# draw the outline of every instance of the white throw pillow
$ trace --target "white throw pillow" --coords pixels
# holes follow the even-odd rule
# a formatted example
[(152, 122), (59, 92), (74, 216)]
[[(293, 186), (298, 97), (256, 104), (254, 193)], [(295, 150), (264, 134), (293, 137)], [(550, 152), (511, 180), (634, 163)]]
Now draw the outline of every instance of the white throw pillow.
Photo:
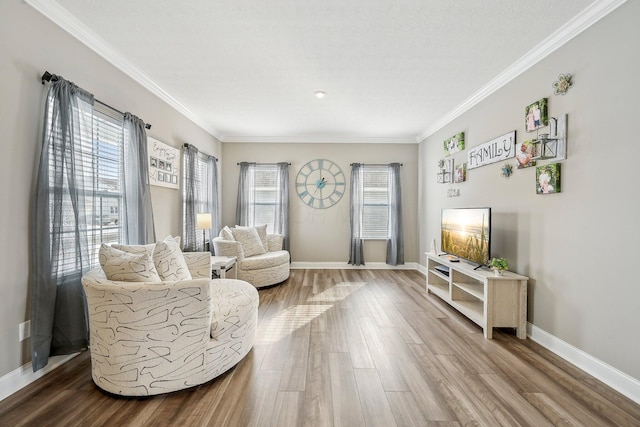
[(221, 229), (219, 236), (224, 240), (236, 241), (231, 230), (228, 226), (226, 226)]
[(245, 257), (249, 257), (266, 253), (266, 251), (263, 245), (256, 229), (252, 227), (247, 228), (235, 228), (231, 229), (235, 240), (241, 244)]
[(157, 243), (153, 252), (153, 261), (160, 277), (164, 281), (192, 280), (192, 277), (178, 243), (172, 239), (167, 239)]
[(103, 270), (108, 280), (118, 281), (141, 282), (158, 282), (161, 280), (156, 268), (149, 254), (145, 253), (131, 253), (120, 250), (103, 243), (100, 248), (99, 253), (99, 260)]
[(155, 247), (155, 243), (145, 245), (130, 245), (112, 244), (111, 247), (115, 249), (130, 253), (137, 254), (146, 253), (151, 257), (153, 253)]
[(265, 225), (254, 226), (256, 227), (239, 226), (237, 225), (234, 227), (239, 228), (255, 228), (260, 238), (262, 244), (265, 251), (266, 253), (268, 250), (268, 245), (267, 228), (267, 224), (263, 224)]

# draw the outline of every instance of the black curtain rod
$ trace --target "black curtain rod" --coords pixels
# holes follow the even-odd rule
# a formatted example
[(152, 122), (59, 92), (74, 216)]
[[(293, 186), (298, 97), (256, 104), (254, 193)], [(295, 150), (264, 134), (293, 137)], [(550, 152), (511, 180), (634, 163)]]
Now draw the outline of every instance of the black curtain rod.
[[(391, 164), (392, 163), (384, 164), (370, 164), (360, 163), (361, 165), (366, 166), (387, 166)], [(350, 166), (354, 166), (352, 165), (357, 164), (359, 163), (351, 163)], [(401, 164), (400, 162), (400, 166), (403, 166), (402, 162)]]
[[(48, 82), (50, 81), (56, 77), (47, 71), (45, 71), (41, 78), (41, 82), (44, 86), (45, 82)], [(104, 106), (113, 110), (122, 115), (124, 115), (124, 113), (113, 107), (99, 100), (94, 98), (94, 101)], [(151, 129), (151, 124), (146, 123), (145, 126), (146, 129)]]
[[(247, 163), (257, 165), (276, 165), (279, 163), (268, 163), (250, 162), (245, 162)], [(287, 162), (287, 165), (289, 166), (292, 164), (289, 162)], [(241, 163), (242, 162), (238, 162), (237, 165), (240, 165)]]
[[(187, 148), (192, 145), (188, 143), (184, 143), (183, 146), (183, 148)], [(216, 162), (218, 162), (218, 158), (214, 156), (209, 156), (214, 158)], [(197, 147), (193, 147), (197, 149)]]

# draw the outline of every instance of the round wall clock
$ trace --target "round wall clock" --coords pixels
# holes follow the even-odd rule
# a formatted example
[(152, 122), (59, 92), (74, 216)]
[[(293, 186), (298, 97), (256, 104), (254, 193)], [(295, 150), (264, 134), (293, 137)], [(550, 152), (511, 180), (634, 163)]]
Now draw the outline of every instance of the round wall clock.
[(318, 209), (326, 209), (336, 204), (342, 197), (345, 191), (346, 185), (346, 179), (340, 167), (332, 161), (325, 159), (316, 159), (309, 162), (302, 166), (297, 175), (296, 180), (296, 191), (301, 200), (310, 207)]

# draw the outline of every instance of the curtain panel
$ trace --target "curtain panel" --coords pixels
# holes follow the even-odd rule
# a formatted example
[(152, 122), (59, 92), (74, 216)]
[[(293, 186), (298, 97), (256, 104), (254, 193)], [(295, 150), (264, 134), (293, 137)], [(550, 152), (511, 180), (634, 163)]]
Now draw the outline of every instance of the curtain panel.
[[(215, 156), (206, 156), (207, 180), (207, 190), (206, 195), (207, 205), (206, 212), (210, 212), (212, 217), (212, 227), (210, 230), (210, 239), (212, 239), (219, 234), (221, 227), (221, 219), (218, 187), (219, 183), (217, 161)], [(210, 253), (214, 254), (214, 249), (213, 244), (209, 244)]]
[(392, 162), (389, 167), (388, 197), (389, 215), (388, 213), (389, 223), (387, 246), (386, 263), (392, 265), (399, 265), (404, 264), (404, 241), (402, 211), (401, 183), (400, 176), (401, 164)]
[(237, 198), (236, 213), (236, 224), (243, 226), (253, 225), (255, 200), (255, 194), (253, 190), (255, 185), (255, 163), (241, 162), (240, 167)]
[(362, 224), (363, 200), (363, 164), (353, 163), (351, 168), (350, 187), (351, 192), (350, 203), (350, 235), (349, 264), (358, 266), (365, 264), (364, 257), (364, 241), (361, 236)]
[[(45, 105), (44, 126), (40, 161), (36, 181), (32, 215), (31, 252), (31, 346), (33, 371), (46, 367), (49, 356), (86, 350), (88, 346), (88, 326), (84, 296), (81, 284), (81, 276), (91, 268), (89, 254), (87, 230), (87, 212), (92, 211), (95, 194), (92, 172), (92, 159), (85, 156), (81, 149), (81, 144), (92, 144), (93, 112), (94, 96), (59, 76), (54, 76), (49, 87)], [(75, 262), (71, 265), (61, 262), (64, 253), (75, 253)]]
[(276, 175), (276, 200), (274, 228), (275, 233), (283, 235), (283, 249), (290, 252), (289, 222), (289, 212), (290, 208), (289, 203), (289, 164), (286, 162), (281, 162), (276, 165), (277, 170)]
[(196, 227), (196, 221), (198, 210), (197, 202), (199, 199), (199, 188), (197, 176), (198, 170), (198, 149), (192, 145), (186, 143), (183, 153), (183, 243), (183, 247), (184, 251), (203, 251), (203, 240), (198, 238)]

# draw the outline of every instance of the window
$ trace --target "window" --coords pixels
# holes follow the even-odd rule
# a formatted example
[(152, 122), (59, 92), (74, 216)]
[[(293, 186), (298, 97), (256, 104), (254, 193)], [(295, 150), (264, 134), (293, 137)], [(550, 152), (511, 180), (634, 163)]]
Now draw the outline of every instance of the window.
[(253, 224), (248, 224), (253, 226), (257, 225), (266, 224), (268, 233), (274, 233), (277, 199), (277, 167), (274, 165), (261, 165), (257, 164), (255, 168), (254, 185), (254, 195), (255, 199)]
[(364, 165), (363, 170), (362, 181), (363, 185), (361, 235), (362, 239), (382, 239), (386, 240), (388, 237), (389, 213), (389, 196), (388, 192), (389, 174), (389, 170), (388, 166), (368, 166)]
[[(93, 110), (93, 114), (85, 113), (91, 117), (83, 117), (85, 126), (91, 126), (91, 130), (84, 133), (88, 135), (93, 134), (93, 139), (85, 138), (75, 145), (76, 155), (81, 157), (84, 170), (77, 182), (79, 193), (84, 201), (85, 224), (87, 228), (79, 230), (87, 233), (89, 261), (90, 267), (99, 264), (98, 255), (101, 243), (114, 243), (122, 240), (122, 222), (120, 216), (123, 200), (122, 176), (123, 160), (122, 137), (122, 117), (106, 108), (96, 105)], [(60, 256), (53, 258), (57, 261), (56, 270), (65, 273), (79, 272), (82, 268), (75, 237), (75, 220), (72, 206), (69, 197), (63, 198), (62, 227), (51, 227), (52, 233), (60, 233)], [(50, 181), (50, 192), (54, 192), (53, 162), (60, 161), (50, 152), (49, 161)], [(53, 206), (50, 206), (50, 218), (52, 222), (60, 220), (53, 216)], [(63, 191), (69, 191), (68, 183), (64, 182)]]

